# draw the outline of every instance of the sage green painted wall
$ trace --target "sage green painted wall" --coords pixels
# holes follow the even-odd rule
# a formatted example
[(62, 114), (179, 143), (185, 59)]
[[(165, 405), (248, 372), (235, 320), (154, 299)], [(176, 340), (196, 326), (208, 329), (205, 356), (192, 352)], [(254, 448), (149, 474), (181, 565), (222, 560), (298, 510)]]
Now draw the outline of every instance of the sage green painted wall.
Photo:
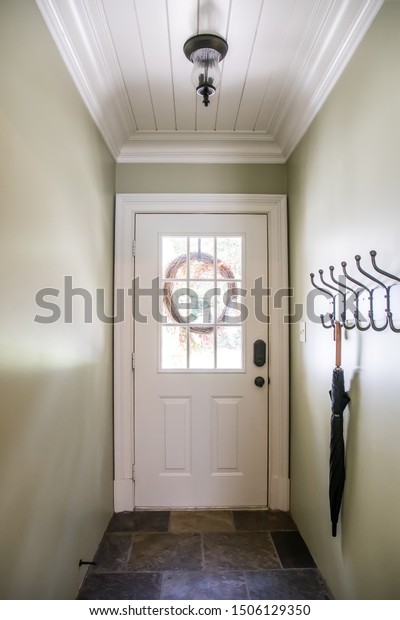
[[(331, 537), (328, 500), (330, 399), (328, 393), (335, 358), (332, 333), (307, 318), (307, 343), (299, 343), (298, 324), (291, 328), (291, 447), (292, 513), (336, 599), (400, 599), (400, 497), (399, 486), (400, 464), (400, 414), (399, 401), (400, 335), (387, 330), (382, 333), (349, 331), (343, 345), (343, 365), (352, 405), (346, 411), (347, 477), (338, 536)], [(309, 273), (334, 265), (339, 269), (341, 260), (349, 261), (349, 271), (355, 273), (354, 255), (360, 254), (365, 268), (369, 266), (369, 250), (376, 249), (378, 264), (395, 274), (400, 274), (399, 232), (400, 160), (400, 3), (386, 2), (323, 108), (289, 161), (290, 270), (296, 303), (305, 303), (310, 288)], [(397, 292), (394, 314), (400, 320), (400, 297)], [(381, 304), (378, 314), (384, 315)]]
[(287, 170), (286, 165), (230, 164), (117, 164), (116, 181), (116, 189), (117, 193), (245, 193), (254, 194), (252, 193), (287, 194)]
[(35, 293), (45, 287), (63, 288), (64, 276), (72, 276), (74, 287), (105, 289), (106, 311), (112, 313), (113, 197), (115, 187), (115, 166), (68, 73), (34, 2), (23, 0), (2, 0), (0, 10), (0, 210), (0, 268), (1, 272), (0, 327), (0, 598), (16, 599), (74, 598), (84, 571), (78, 568), (79, 558), (91, 560), (113, 509), (112, 486), (112, 327), (101, 323), (84, 324), (81, 300), (75, 299), (73, 323), (43, 324), (33, 322), (35, 315), (49, 316), (49, 311), (35, 307)]

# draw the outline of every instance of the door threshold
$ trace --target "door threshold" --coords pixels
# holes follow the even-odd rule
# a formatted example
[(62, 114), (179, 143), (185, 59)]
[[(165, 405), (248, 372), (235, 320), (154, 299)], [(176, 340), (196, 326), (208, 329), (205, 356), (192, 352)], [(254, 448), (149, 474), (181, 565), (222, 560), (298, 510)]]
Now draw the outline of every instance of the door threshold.
[(134, 511), (138, 512), (145, 511), (172, 511), (176, 512), (180, 511), (184, 512), (197, 511), (235, 511), (239, 510), (244, 511), (266, 511), (270, 510), (267, 506), (263, 505), (259, 506), (215, 506), (179, 507), (171, 506), (157, 507), (153, 506), (145, 507), (135, 507)]

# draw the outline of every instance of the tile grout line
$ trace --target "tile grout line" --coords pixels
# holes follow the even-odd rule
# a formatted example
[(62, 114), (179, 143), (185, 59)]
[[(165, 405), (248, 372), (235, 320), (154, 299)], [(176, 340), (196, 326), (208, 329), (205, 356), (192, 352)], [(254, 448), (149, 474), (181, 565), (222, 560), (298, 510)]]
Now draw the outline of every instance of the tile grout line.
[(127, 569), (131, 568), (131, 569), (130, 573), (132, 571), (131, 562), (131, 558), (133, 551), (134, 537), (133, 532), (131, 536), (131, 541), (130, 546), (128, 551), (126, 565)]
[(243, 577), (244, 575), (244, 580), (247, 594), (248, 598), (248, 600), (252, 600), (251, 596), (250, 595), (250, 591), (247, 576), (247, 572), (249, 571), (242, 571)]
[(204, 533), (202, 532), (200, 532), (201, 546), (201, 558), (202, 568), (202, 572), (205, 572), (205, 556), (204, 537)]
[(237, 533), (236, 523), (235, 522), (234, 515), (234, 511), (232, 510), (229, 511), (230, 513), (233, 526), (233, 532), (236, 533)]
[(272, 536), (271, 533), (271, 531), (267, 531), (267, 533), (272, 543), (273, 549), (274, 549), (280, 565), (281, 566), (281, 570), (285, 570), (284, 569), (279, 553)]
[(162, 571), (161, 574), (161, 583), (160, 592), (160, 596), (159, 600), (163, 600), (164, 592), (164, 577), (165, 571)]

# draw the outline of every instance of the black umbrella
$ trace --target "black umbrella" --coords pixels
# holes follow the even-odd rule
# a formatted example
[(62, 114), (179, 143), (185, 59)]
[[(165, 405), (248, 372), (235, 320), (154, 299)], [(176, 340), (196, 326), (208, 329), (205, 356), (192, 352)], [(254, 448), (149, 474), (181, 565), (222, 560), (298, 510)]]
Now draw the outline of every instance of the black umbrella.
[(332, 382), (332, 387), (330, 394), (332, 407), (331, 424), (330, 453), (330, 474), (329, 489), (330, 509), (332, 525), (332, 536), (336, 537), (337, 524), (340, 510), (345, 479), (345, 452), (343, 434), (343, 413), (350, 400), (348, 395), (344, 388), (344, 374), (341, 365), (341, 326), (339, 322), (335, 322), (335, 329), (336, 351), (336, 365), (333, 371)]

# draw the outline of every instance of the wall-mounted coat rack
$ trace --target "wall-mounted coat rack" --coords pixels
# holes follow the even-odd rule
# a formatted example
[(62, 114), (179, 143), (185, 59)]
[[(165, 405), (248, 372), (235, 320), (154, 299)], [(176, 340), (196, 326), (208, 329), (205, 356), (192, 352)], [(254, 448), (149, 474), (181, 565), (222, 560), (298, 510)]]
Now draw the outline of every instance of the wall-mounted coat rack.
[[(343, 261), (341, 265), (343, 273), (337, 278), (334, 274), (336, 268), (330, 265), (329, 270), (330, 281), (325, 277), (322, 269), (318, 270), (320, 282), (316, 283), (316, 277), (314, 273), (310, 274), (311, 282), (314, 288), (322, 292), (332, 302), (332, 312), (320, 316), (323, 327), (327, 329), (334, 328), (337, 321), (347, 330), (356, 328), (364, 332), (371, 328), (376, 331), (383, 331), (389, 326), (395, 333), (400, 333), (400, 328), (395, 327), (393, 317), (391, 299), (392, 288), (400, 282), (400, 278), (378, 267), (376, 260), (377, 252), (373, 249), (370, 253), (371, 263), (375, 273), (385, 277), (390, 283), (384, 282), (375, 275), (368, 272), (361, 265), (361, 256), (355, 255), (355, 264), (358, 271), (368, 281), (365, 283), (360, 281), (348, 272), (347, 263)], [(376, 294), (378, 290), (384, 291), (385, 305), (385, 317), (383, 321), (376, 321)], [(368, 319), (362, 316), (360, 310), (360, 301), (362, 296), (366, 296), (368, 308)]]

